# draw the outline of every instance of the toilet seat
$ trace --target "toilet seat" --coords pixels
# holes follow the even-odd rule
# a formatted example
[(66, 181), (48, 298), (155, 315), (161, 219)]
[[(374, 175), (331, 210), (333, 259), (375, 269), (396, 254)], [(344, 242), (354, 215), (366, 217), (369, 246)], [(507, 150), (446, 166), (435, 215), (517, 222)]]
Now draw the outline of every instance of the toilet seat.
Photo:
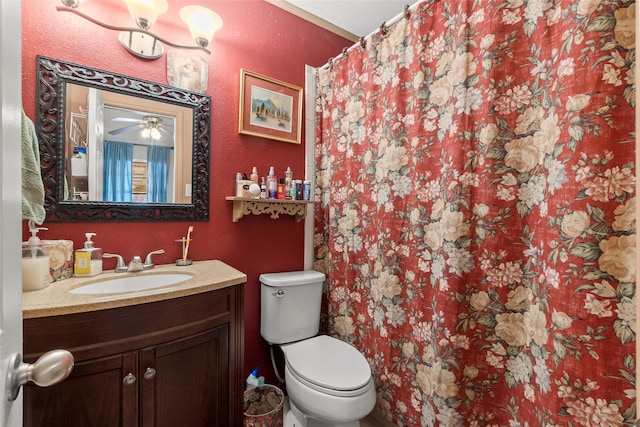
[(342, 397), (356, 396), (363, 393), (363, 388), (367, 388), (372, 381), (370, 368), (368, 363), (362, 354), (352, 346), (345, 342), (325, 335), (321, 335), (305, 340), (282, 346), (290, 373), (299, 381), (309, 387), (321, 392)]

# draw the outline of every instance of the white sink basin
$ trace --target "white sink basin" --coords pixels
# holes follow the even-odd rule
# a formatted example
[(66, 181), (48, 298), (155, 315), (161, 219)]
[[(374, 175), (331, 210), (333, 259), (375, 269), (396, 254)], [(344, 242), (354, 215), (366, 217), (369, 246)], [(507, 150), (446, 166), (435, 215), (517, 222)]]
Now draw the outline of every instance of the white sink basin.
[(161, 274), (153, 274), (134, 276), (129, 276), (105, 280), (81, 286), (68, 292), (75, 294), (96, 294), (119, 293), (131, 292), (152, 289), (179, 283), (190, 279), (194, 276), (188, 274), (170, 273), (165, 273)]

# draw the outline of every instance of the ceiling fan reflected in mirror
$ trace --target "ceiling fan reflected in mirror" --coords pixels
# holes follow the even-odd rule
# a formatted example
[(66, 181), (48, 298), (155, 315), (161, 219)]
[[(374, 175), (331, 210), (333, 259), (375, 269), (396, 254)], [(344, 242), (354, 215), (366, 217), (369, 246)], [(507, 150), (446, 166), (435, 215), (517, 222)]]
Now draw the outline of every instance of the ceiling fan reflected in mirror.
[(162, 137), (162, 133), (164, 133), (170, 137), (173, 137), (173, 125), (164, 123), (163, 119), (161, 117), (153, 115), (145, 115), (138, 119), (136, 118), (118, 117), (112, 118), (110, 121), (134, 123), (134, 124), (107, 132), (112, 135), (118, 135), (140, 129), (142, 137), (158, 140)]

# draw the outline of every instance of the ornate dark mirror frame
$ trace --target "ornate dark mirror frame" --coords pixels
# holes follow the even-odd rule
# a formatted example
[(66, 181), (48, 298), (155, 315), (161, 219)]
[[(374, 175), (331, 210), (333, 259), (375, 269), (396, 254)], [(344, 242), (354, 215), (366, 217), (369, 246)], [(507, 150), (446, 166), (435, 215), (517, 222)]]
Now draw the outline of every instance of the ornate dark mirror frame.
[[(35, 126), (39, 141), (41, 168), (45, 191), (45, 207), (47, 214), (46, 222), (107, 222), (178, 221), (209, 221), (210, 117), (211, 101), (209, 96), (132, 77), (37, 55), (37, 114)], [(64, 170), (65, 154), (65, 86), (68, 82), (187, 107), (193, 110), (192, 203), (143, 203), (64, 200), (64, 177), (57, 173)]]

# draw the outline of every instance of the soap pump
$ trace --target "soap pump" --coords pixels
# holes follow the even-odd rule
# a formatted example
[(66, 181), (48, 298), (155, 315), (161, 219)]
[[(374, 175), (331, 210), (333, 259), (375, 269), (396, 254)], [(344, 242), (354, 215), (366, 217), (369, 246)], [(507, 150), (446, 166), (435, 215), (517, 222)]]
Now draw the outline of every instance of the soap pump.
[(102, 249), (94, 247), (94, 242), (90, 239), (97, 234), (95, 233), (85, 233), (86, 240), (84, 243), (84, 248), (76, 250), (75, 255), (75, 261), (74, 266), (75, 276), (93, 276), (102, 273)]
[(37, 234), (41, 230), (48, 230), (44, 227), (36, 227), (35, 221), (31, 220), (28, 222), (31, 235), (27, 242), (23, 242), (22, 247), (22, 279), (23, 291), (33, 291), (45, 288), (53, 281), (50, 272), (50, 259), (45, 246), (41, 245), (41, 241)]

